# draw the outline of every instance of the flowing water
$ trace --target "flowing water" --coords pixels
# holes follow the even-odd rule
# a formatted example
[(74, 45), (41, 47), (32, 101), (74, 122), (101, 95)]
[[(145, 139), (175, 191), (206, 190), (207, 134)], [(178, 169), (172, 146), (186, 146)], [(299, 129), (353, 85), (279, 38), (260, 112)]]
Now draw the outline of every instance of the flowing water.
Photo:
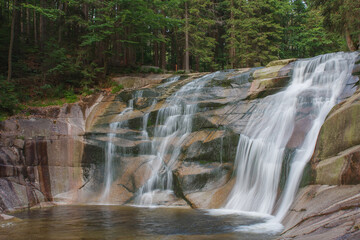
[(159, 88), (163, 88), (167, 87), (176, 82), (180, 79), (180, 76), (176, 76), (166, 79), (165, 83), (162, 84), (157, 87)]
[(296, 121), (304, 115), (307, 121), (308, 131), (302, 142), (296, 149), (290, 164), (290, 169), (284, 190), (277, 209), (275, 213), (278, 221), (282, 220), (293, 200), (300, 182), (303, 170), (314, 150), (319, 131), (328, 113), (336, 103), (347, 81), (350, 77), (357, 53), (336, 53), (319, 56), (315, 58), (296, 61), (293, 72), (293, 76), (290, 85), (283, 91), (265, 98), (256, 110), (256, 114), (252, 115), (246, 128), (239, 140), (235, 162), (236, 166), (236, 182), (225, 208), (246, 211), (253, 211), (262, 213), (273, 214), (278, 195), (284, 155), (288, 143), (296, 127)]
[(206, 211), (178, 208), (137, 208), (125, 206), (97, 205), (99, 206), (60, 206), (13, 213), (18, 219), (14, 221), (0, 223), (0, 239), (103, 239), (124, 239), (128, 240), (135, 239), (197, 239), (227, 239), (248, 240), (255, 239), (269, 240), (277, 237), (271, 231), (267, 232), (252, 232), (239, 230), (239, 226), (246, 227), (262, 223), (268, 220), (271, 216), (255, 214), (221, 214)]
[[(114, 177), (113, 168), (113, 162), (115, 157), (117, 153), (116, 151), (116, 147), (113, 141), (116, 136), (116, 133), (117, 129), (123, 128), (126, 123), (126, 121), (116, 121), (109, 124), (109, 127), (108, 140), (106, 144), (105, 157), (105, 161), (104, 176), (105, 178), (103, 191), (100, 200), (100, 202), (105, 203), (110, 203), (109, 194), (110, 196), (111, 187)], [(117, 117), (116, 115), (116, 119), (121, 119), (121, 117), (130, 112), (133, 110), (133, 100), (132, 98), (129, 102), (129, 106), (122, 111)]]
[(149, 153), (149, 173), (150, 179), (141, 188), (135, 201), (137, 205), (149, 206), (153, 204), (154, 195), (161, 191), (172, 193), (173, 181), (172, 171), (175, 166), (185, 140), (192, 131), (192, 124), (193, 116), (197, 111), (197, 103), (198, 97), (204, 86), (208, 81), (216, 76), (219, 72), (209, 74), (195, 80), (183, 86), (175, 93), (166, 100), (165, 106), (158, 111), (154, 132), (154, 136), (151, 143), (151, 149)]

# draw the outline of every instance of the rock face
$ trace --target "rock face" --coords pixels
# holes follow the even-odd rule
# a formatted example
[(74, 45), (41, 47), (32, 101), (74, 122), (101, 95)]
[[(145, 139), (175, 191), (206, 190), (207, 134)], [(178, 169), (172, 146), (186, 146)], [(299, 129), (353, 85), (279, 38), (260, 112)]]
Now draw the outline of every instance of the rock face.
[(283, 221), (286, 230), (279, 239), (299, 239), (303, 240), (310, 239), (360, 239), (360, 194), (360, 185), (326, 186), (328, 185), (314, 185), (303, 188), (299, 192), (295, 201), (287, 216)]
[(82, 175), (83, 171), (81, 164), (81, 159), (83, 147), (83, 136), (85, 132), (86, 125), (86, 121), (91, 119), (90, 114), (103, 99), (101, 95), (85, 99), (79, 103), (66, 105), (62, 107), (51, 107), (43, 109), (31, 109), (29, 118), (25, 119), (12, 119), (4, 121), (0, 123), (0, 131), (1, 135), (0, 144), (0, 211), (8, 210), (36, 205), (42, 202), (53, 201), (57, 194), (69, 191), (80, 187), (83, 183)]
[[(360, 184), (360, 132), (360, 125), (359, 121), (360, 111), (360, 93), (358, 92), (350, 98), (338, 105), (332, 111), (323, 125), (319, 135), (317, 144), (312, 161), (312, 166), (314, 170), (315, 179), (315, 183), (322, 184)], [(326, 173), (331, 173), (331, 175)]]

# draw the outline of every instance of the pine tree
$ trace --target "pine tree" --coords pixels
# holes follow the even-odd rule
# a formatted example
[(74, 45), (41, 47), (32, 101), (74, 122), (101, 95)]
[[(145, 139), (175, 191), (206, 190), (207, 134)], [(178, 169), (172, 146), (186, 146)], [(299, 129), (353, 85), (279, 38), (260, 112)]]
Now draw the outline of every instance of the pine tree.
[(311, 0), (310, 3), (315, 7), (321, 10), (322, 14), (324, 17), (324, 24), (327, 29), (334, 32), (341, 34), (345, 37), (348, 48), (351, 51), (355, 51), (356, 49), (360, 49), (360, 1), (348, 0), (334, 0), (330, 1), (322, 0)]

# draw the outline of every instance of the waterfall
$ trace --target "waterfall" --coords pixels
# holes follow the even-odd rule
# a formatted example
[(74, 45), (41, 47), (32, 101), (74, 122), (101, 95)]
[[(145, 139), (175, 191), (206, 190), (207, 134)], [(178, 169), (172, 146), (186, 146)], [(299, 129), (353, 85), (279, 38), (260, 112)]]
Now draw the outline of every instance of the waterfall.
[(158, 88), (163, 88), (167, 87), (176, 82), (180, 79), (180, 76), (176, 76), (166, 79), (165, 83), (162, 84), (157, 87)]
[[(126, 121), (117, 121), (109, 124), (109, 133), (107, 134), (108, 140), (105, 147), (105, 157), (104, 178), (105, 178), (103, 191), (99, 201), (102, 203), (109, 203), (109, 198), (111, 187), (111, 185), (113, 181), (113, 162), (117, 152), (116, 151), (116, 147), (113, 141), (116, 136), (116, 130), (122, 128), (126, 123)], [(133, 110), (133, 104), (134, 100), (132, 98), (129, 102), (129, 106), (122, 111), (121, 113), (116, 116), (116, 119), (121, 119), (121, 117), (130, 112)]]
[[(268, 214), (274, 214), (275, 203), (277, 207), (275, 214), (277, 220), (281, 221), (285, 215), (293, 200), (300, 182), (303, 170), (313, 153), (319, 131), (328, 113), (336, 103), (350, 76), (358, 53), (332, 53), (309, 59), (299, 60), (295, 64), (290, 85), (283, 91), (263, 99), (256, 111), (251, 117), (239, 140), (235, 162), (236, 183), (224, 208), (245, 211), (253, 211)], [(283, 161), (285, 157), (284, 153), (296, 127), (296, 121), (303, 117), (307, 120), (308, 130), (302, 141), (296, 148), (290, 162), (290, 171), (282, 195), (278, 201), (279, 185), (282, 169)]]
[[(218, 74), (218, 72), (209, 74), (188, 83), (182, 87), (165, 101), (164, 107), (159, 110), (157, 116), (154, 131), (154, 135), (151, 142), (151, 148), (149, 154), (149, 178), (145, 184), (140, 189), (138, 195), (135, 200), (135, 204), (149, 206), (153, 204), (153, 198), (157, 191), (172, 191), (173, 179), (172, 171), (176, 164), (178, 158), (180, 154), (181, 148), (185, 143), (185, 140), (192, 131), (192, 124), (193, 116), (197, 111), (197, 101), (203, 87), (208, 81)], [(172, 81), (173, 83), (180, 78), (176, 77)]]

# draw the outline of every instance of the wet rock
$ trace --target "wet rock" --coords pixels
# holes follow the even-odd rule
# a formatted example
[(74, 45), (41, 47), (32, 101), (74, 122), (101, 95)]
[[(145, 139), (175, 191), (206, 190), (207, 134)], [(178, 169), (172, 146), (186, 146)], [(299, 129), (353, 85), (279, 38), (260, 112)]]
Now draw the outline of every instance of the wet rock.
[(357, 239), (360, 235), (360, 210), (359, 199), (360, 185), (350, 186), (334, 186), (312, 185), (300, 190), (297, 197), (292, 205), (288, 214), (283, 221), (285, 229), (278, 239)]
[(223, 207), (235, 183), (235, 179), (231, 180), (221, 187), (207, 191), (202, 191), (191, 193), (186, 195), (186, 197), (191, 203), (194, 208), (201, 208), (206, 209), (215, 208), (219, 208)]
[(262, 98), (275, 93), (287, 86), (291, 78), (293, 68), (294, 64), (289, 62), (295, 61), (295, 59), (290, 59), (292, 60), (286, 61), (278, 60), (264, 68), (257, 70), (253, 73), (253, 79), (250, 90), (249, 90), (247, 98), (248, 99)]
[(222, 186), (227, 182), (228, 182), (232, 173), (232, 169), (231, 165), (209, 164), (186, 163), (188, 164), (182, 164), (177, 170), (177, 174), (182, 191), (186, 194), (194, 192), (198, 192), (209, 191), (218, 188)]

